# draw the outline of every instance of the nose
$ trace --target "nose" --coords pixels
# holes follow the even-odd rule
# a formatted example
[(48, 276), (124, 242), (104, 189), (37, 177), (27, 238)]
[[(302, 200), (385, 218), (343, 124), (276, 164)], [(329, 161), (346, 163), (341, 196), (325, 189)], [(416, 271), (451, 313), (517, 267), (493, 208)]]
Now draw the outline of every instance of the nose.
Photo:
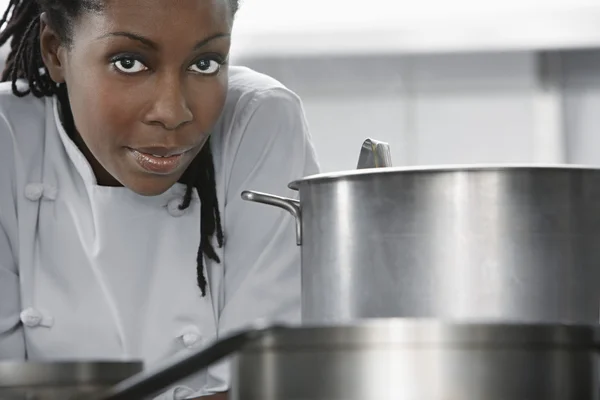
[(153, 125), (159, 125), (168, 130), (175, 130), (193, 120), (193, 114), (189, 106), (186, 96), (185, 89), (181, 81), (176, 77), (164, 77), (157, 82), (154, 92), (152, 104), (145, 116), (146, 123)]

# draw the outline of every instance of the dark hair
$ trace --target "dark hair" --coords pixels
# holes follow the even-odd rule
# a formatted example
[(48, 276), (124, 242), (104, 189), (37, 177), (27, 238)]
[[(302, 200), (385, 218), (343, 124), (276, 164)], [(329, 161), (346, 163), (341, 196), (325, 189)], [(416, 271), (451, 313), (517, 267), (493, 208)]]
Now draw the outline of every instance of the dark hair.
[[(76, 133), (65, 84), (57, 85), (50, 77), (48, 70), (43, 61), (40, 48), (40, 15), (45, 12), (49, 23), (65, 44), (70, 45), (74, 20), (84, 12), (101, 11), (102, 0), (11, 0), (0, 21), (0, 26), (6, 25), (0, 34), (0, 47), (10, 39), (11, 48), (1, 78), (2, 82), (11, 81), (14, 95), (21, 97), (31, 94), (40, 98), (46, 96), (57, 96), (60, 102), (66, 131), (71, 135)], [(183, 176), (181, 180), (187, 187), (183, 202), (179, 207), (183, 210), (190, 206), (194, 188), (198, 191), (201, 203), (201, 240), (198, 250), (196, 263), (197, 267), (197, 282), (203, 296), (206, 296), (207, 281), (204, 274), (203, 254), (219, 264), (220, 260), (211, 242), (212, 237), (216, 236), (218, 246), (222, 248), (224, 238), (217, 198), (214, 165), (209, 139)], [(228, 0), (233, 14), (237, 12), (239, 0)], [(17, 87), (18, 79), (25, 79), (28, 83), (28, 88), (22, 90)]]

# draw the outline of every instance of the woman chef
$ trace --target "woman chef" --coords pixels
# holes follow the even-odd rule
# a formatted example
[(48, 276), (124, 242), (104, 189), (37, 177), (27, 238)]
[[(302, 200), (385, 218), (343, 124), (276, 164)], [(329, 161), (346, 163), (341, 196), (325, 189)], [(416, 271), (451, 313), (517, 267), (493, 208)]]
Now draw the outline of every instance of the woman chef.
[[(299, 251), (295, 246), (293, 220), (283, 212), (241, 201), (240, 194), (246, 188), (292, 196), (285, 188), (293, 179), (319, 172), (299, 98), (275, 80), (245, 68), (228, 67), (230, 35), (238, 0), (12, 0), (4, 16), (0, 45), (10, 41), (11, 47), (0, 88), (0, 359), (71, 360), (143, 359), (147, 367), (187, 352), (258, 319), (282, 322), (298, 321), (300, 304)], [(227, 366), (220, 365), (166, 392), (160, 399), (225, 398), (228, 387)]]

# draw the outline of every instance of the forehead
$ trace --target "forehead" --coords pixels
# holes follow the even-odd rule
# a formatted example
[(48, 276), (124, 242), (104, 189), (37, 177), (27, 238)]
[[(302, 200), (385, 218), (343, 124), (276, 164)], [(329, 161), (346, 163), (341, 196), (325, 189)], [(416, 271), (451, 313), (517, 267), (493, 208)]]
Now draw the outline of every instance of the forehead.
[(232, 17), (229, 5), (229, 0), (104, 0), (101, 12), (86, 13), (81, 20), (77, 30), (86, 32), (91, 35), (97, 34), (99, 35), (114, 31), (125, 31), (134, 32), (156, 40), (158, 42), (171, 39), (180, 40), (189, 37), (195, 40), (217, 33), (227, 33), (231, 31)]

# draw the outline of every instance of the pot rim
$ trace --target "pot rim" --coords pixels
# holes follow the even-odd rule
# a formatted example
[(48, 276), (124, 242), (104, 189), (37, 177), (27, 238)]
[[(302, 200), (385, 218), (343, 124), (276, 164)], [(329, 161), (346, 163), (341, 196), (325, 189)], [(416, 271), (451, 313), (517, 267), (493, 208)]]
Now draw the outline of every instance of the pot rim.
[(431, 319), (410, 319), (392, 318), (390, 319), (375, 319), (328, 325), (312, 325), (308, 324), (271, 330), (264, 336), (246, 346), (246, 350), (252, 349), (257, 350), (268, 348), (347, 348), (352, 347), (392, 345), (399, 348), (438, 346), (449, 348), (454, 347), (492, 347), (519, 348), (533, 346), (540, 348), (565, 348), (596, 349), (600, 343), (600, 326), (592, 324), (496, 322), (492, 321), (456, 322)]
[(357, 177), (366, 177), (378, 175), (384, 175), (404, 173), (444, 173), (502, 171), (510, 172), (519, 171), (543, 171), (600, 172), (600, 166), (596, 166), (575, 164), (443, 164), (441, 165), (407, 166), (399, 167), (375, 168), (368, 169), (349, 170), (311, 175), (293, 181), (287, 186), (293, 190), (299, 190), (301, 185), (342, 181)]

